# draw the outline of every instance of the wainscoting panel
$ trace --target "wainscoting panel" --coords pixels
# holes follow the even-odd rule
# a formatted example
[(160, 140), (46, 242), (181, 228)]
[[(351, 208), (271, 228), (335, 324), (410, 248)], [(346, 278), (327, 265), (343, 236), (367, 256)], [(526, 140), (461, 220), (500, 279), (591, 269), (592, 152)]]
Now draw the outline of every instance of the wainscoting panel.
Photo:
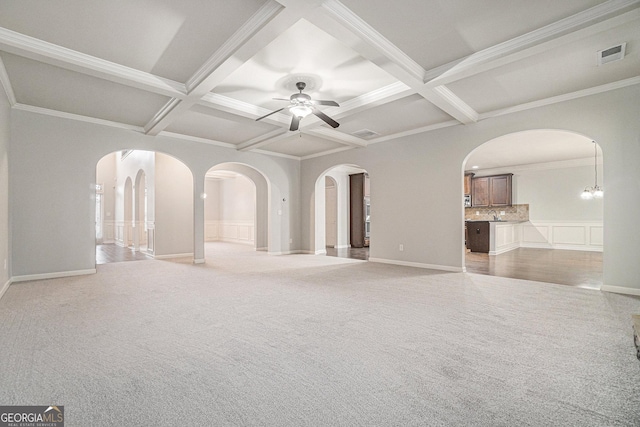
[(598, 251), (602, 251), (603, 245), (603, 227), (601, 222), (568, 222), (546, 221), (531, 221), (523, 226), (523, 235), (521, 247), (540, 248), (547, 248), (571, 250)]
[(205, 224), (205, 241), (222, 241), (249, 244), (255, 244), (255, 226), (253, 222), (225, 221), (207, 221)]

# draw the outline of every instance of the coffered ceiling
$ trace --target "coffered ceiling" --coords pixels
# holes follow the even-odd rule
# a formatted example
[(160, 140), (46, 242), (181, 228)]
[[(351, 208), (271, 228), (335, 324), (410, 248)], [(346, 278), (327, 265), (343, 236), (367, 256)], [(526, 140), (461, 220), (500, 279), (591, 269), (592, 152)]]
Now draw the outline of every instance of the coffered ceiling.
[[(497, 116), (640, 83), (640, 0), (394, 0), (237, 0), (231, 1), (111, 0), (0, 0), (0, 81), (14, 108), (93, 122), (148, 134), (177, 136), (176, 144), (189, 140), (240, 150), (257, 150), (268, 155), (307, 158), (343, 150), (362, 149), (379, 142), (449, 126), (463, 126)], [(338, 101), (339, 107), (323, 106), (319, 108), (341, 124), (335, 130), (313, 115), (302, 119), (299, 131), (289, 131), (291, 116), (287, 109), (256, 122), (257, 118), (288, 105), (287, 101), (273, 100), (295, 94), (297, 80), (307, 83), (306, 91), (312, 98)], [(596, 65), (596, 52), (626, 42), (625, 59), (600, 66)]]

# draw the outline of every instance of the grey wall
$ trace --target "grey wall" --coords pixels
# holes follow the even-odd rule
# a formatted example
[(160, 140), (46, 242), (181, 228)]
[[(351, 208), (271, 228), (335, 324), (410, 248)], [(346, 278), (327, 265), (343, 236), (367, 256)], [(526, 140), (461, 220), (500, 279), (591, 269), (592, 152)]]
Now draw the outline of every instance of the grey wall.
[[(9, 228), (9, 212), (8, 208), (9, 202), (9, 172), (8, 151), (10, 136), (10, 105), (4, 91), (0, 89), (0, 291), (10, 278), (9, 261), (10, 235)], [(7, 265), (5, 269), (5, 261)]]
[[(594, 166), (581, 166), (576, 167), (557, 169), (532, 170), (516, 172), (514, 176), (514, 203), (521, 204), (529, 204), (530, 220), (565, 221), (603, 221), (603, 199), (583, 200), (580, 196), (585, 187), (594, 185)], [(602, 178), (602, 170), (599, 170), (599, 185), (605, 187)]]
[(96, 164), (104, 155), (123, 149), (136, 149), (156, 151), (168, 154), (185, 163), (193, 175), (194, 213), (194, 247), (196, 259), (204, 259), (204, 203), (199, 195), (204, 192), (205, 172), (218, 163), (235, 162), (249, 165), (259, 171), (270, 180), (270, 199), (269, 250), (273, 252), (286, 252), (300, 245), (299, 202), (299, 162), (295, 160), (227, 149), (216, 146), (163, 137), (151, 137), (132, 131), (15, 110), (11, 114), (11, 123), (9, 203), (11, 216), (18, 219), (13, 224), (12, 254), (11, 263), (13, 277), (33, 274), (78, 271), (94, 268), (95, 234), (93, 218), (95, 208), (92, 186), (96, 178)]
[[(461, 125), (372, 145), (365, 149), (352, 150), (303, 161), (301, 179), (302, 234), (304, 249), (313, 250), (309, 232), (313, 227), (310, 209), (316, 179), (329, 168), (339, 164), (357, 164), (369, 172), (371, 183), (371, 257), (376, 258), (455, 268), (463, 268), (463, 210), (461, 202), (463, 166), (466, 156), (476, 147), (498, 136), (530, 129), (559, 129), (581, 133), (597, 141), (602, 146), (607, 187), (604, 202), (604, 282), (607, 286), (640, 289), (640, 264), (636, 261), (640, 250), (640, 231), (635, 225), (640, 206), (640, 100), (640, 85), (485, 120), (469, 125)], [(397, 250), (400, 243), (404, 244), (404, 252)]]

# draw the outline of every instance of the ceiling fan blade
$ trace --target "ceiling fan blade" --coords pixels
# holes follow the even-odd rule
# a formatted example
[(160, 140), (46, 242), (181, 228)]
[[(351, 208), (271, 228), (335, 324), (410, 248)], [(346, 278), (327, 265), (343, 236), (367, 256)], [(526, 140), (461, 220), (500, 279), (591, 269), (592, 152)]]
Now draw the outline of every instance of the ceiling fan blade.
[(290, 101), (290, 99), (288, 98), (273, 98), (271, 99), (275, 100)]
[(294, 131), (298, 130), (299, 127), (300, 117), (293, 115), (290, 127), (290, 131)]
[(312, 109), (313, 114), (334, 128), (337, 128), (340, 124), (316, 108)]
[(331, 106), (339, 107), (339, 105), (336, 101), (326, 100), (314, 100), (313, 103), (318, 105)]
[(283, 110), (284, 108), (285, 107), (278, 109), (256, 119), (255, 121), (258, 121), (267, 117), (278, 112)]

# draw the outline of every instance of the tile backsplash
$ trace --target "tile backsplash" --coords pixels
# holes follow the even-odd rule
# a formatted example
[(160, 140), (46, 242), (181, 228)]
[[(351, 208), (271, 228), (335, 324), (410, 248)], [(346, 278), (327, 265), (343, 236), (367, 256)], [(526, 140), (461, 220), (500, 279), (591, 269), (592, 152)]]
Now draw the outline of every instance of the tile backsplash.
[[(465, 220), (493, 220), (494, 212), (488, 213), (491, 211), (497, 212), (501, 219), (505, 221), (529, 221), (529, 204), (522, 204), (520, 205), (516, 205), (492, 208), (486, 207), (469, 207), (465, 208)], [(475, 215), (477, 211), (479, 215)], [(503, 214), (500, 212), (506, 212)]]

